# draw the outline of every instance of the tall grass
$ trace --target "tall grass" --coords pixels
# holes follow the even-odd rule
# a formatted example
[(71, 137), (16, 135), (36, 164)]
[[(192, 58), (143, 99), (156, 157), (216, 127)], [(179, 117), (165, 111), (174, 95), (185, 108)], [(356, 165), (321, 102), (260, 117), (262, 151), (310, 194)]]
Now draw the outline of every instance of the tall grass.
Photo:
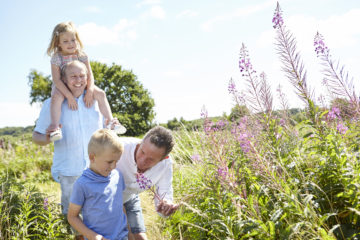
[[(305, 67), (297, 50), (295, 37), (286, 29), (279, 4), (278, 4), (273, 18), (274, 28), (277, 34), (276, 48), (283, 65), (283, 70), (299, 96), (306, 105), (306, 119), (293, 125), (287, 116), (285, 108), (282, 118), (273, 115), (272, 95), (264, 73), (258, 75), (252, 66), (248, 51), (244, 44), (240, 52), (239, 68), (247, 87), (244, 93), (237, 89), (232, 80), (228, 89), (238, 104), (245, 104), (253, 113), (237, 122), (219, 121), (215, 123), (209, 120), (203, 110), (204, 127), (203, 131), (179, 132), (176, 138), (178, 146), (175, 150), (174, 156), (178, 163), (175, 167), (174, 187), (178, 201), (182, 203), (182, 208), (165, 223), (164, 234), (170, 239), (356, 239), (360, 237), (360, 183), (358, 98), (356, 94), (347, 89), (353, 89), (344, 76), (344, 68), (335, 68), (328, 54), (328, 49), (321, 51), (318, 38), (315, 44), (317, 54), (326, 54), (319, 58), (325, 68), (329, 68), (324, 77), (331, 80), (324, 82), (329, 89), (338, 88), (329, 93), (336, 93), (350, 103), (346, 117), (337, 107), (319, 108), (314, 99), (314, 93), (307, 84)], [(280, 93), (282, 105), (287, 106), (284, 95)], [(323, 38), (321, 47), (325, 48)]]

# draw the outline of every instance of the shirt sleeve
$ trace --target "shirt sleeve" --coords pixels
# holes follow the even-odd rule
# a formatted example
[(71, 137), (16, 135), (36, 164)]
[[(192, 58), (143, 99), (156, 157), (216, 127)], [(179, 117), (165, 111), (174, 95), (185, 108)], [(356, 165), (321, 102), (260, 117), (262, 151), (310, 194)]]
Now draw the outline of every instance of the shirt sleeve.
[(84, 63), (88, 62), (89, 60), (88, 61), (88, 56), (84, 53), (83, 53), (77, 57), (80, 59), (78, 60)]
[(74, 184), (73, 186), (73, 190), (70, 198), (70, 202), (80, 206), (83, 206), (85, 200), (85, 196), (83, 186), (80, 182), (80, 181), (77, 180)]
[(46, 130), (50, 124), (51, 123), (50, 108), (50, 99), (47, 99), (43, 104), (42, 108), (40, 112), (39, 118), (37, 119), (36, 124), (34, 131), (42, 134), (46, 134)]
[[(155, 184), (157, 192), (160, 197), (160, 198), (165, 199), (169, 201), (173, 201), (173, 193), (172, 180), (173, 176), (172, 165), (172, 160), (170, 156), (168, 157), (170, 158), (165, 159), (163, 172), (162, 171), (162, 176), (159, 181)], [(159, 202), (155, 197), (155, 206), (157, 206)]]
[(61, 58), (59, 54), (58, 53), (54, 54), (51, 58), (50, 62), (52, 62), (50, 63), (59, 67), (61, 66)]

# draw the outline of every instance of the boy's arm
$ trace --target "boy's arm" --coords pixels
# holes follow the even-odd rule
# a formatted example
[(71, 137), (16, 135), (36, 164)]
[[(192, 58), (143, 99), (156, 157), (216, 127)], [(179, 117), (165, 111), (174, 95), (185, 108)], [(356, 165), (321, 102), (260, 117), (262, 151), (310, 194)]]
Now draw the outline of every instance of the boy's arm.
[(79, 215), (82, 206), (71, 203), (70, 202), (69, 207), (67, 217), (69, 224), (84, 236), (90, 240), (107, 240), (102, 235), (98, 234), (87, 227), (80, 218)]

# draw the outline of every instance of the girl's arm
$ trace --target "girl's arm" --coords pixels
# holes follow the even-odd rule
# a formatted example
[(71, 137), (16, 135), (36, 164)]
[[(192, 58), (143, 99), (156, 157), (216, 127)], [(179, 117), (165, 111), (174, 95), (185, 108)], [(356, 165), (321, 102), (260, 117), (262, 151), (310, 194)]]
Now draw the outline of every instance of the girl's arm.
[(88, 72), (87, 77), (87, 91), (84, 98), (85, 103), (87, 107), (89, 107), (93, 104), (94, 98), (93, 94), (94, 90), (94, 79), (90, 63), (88, 62), (90, 61), (86, 61), (85, 64), (87, 68)]
[(77, 103), (73, 95), (72, 94), (61, 79), (60, 68), (57, 66), (53, 64), (51, 64), (51, 68), (52, 76), (53, 81), (56, 87), (64, 96), (68, 101), (69, 108), (73, 110), (77, 110)]
[(84, 236), (90, 240), (94, 239), (95, 240), (107, 240), (102, 235), (98, 234), (87, 227), (80, 218), (79, 215), (82, 206), (71, 203), (70, 202), (69, 207), (67, 217), (69, 224)]

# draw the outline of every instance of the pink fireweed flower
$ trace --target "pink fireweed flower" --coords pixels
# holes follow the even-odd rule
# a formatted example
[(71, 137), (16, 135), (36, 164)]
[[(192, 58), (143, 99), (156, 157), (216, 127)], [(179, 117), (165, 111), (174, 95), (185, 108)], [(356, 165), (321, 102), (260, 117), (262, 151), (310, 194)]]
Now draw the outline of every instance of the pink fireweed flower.
[(284, 22), (282, 16), (282, 11), (281, 11), (279, 3), (277, 3), (277, 6), (275, 10), (273, 20), (272, 18), (273, 27), (274, 29), (278, 29), (282, 26)]
[(146, 190), (151, 188), (152, 186), (152, 181), (146, 177), (143, 173), (137, 173), (136, 176), (136, 181), (141, 189)]
[(229, 93), (232, 94), (236, 94), (237, 92), (235, 83), (232, 78), (229, 82), (228, 89)]
[(198, 162), (196, 163), (201, 162), (201, 158), (199, 154), (195, 154), (191, 156), (191, 158), (193, 162)]
[(44, 198), (43, 206), (44, 210), (48, 210), (49, 202), (48, 203), (48, 198)]
[(338, 133), (343, 134), (345, 134), (347, 132), (348, 128), (341, 123), (338, 123), (337, 128)]
[(327, 119), (330, 120), (334, 120), (340, 117), (340, 112), (339, 108), (335, 107), (333, 107), (329, 112), (327, 115)]
[(240, 50), (239, 66), (240, 72), (245, 72), (241, 75), (244, 76), (248, 76), (256, 72), (253, 68), (252, 64), (251, 64), (247, 48), (246, 47), (243, 43), (242, 46)]
[(329, 52), (329, 50), (327, 46), (325, 45), (324, 40), (322, 35), (317, 32), (317, 34), (315, 36), (314, 41), (315, 51), (318, 57), (321, 55), (328, 56)]
[(284, 126), (286, 124), (286, 120), (282, 118), (281, 117), (279, 124), (281, 125), (279, 126)]
[(226, 179), (229, 173), (228, 168), (227, 166), (223, 167), (219, 167), (217, 171), (217, 172), (219, 176), (220, 177), (224, 180)]
[(251, 149), (250, 142), (248, 134), (244, 133), (241, 133), (238, 137), (237, 139), (240, 144), (240, 146), (243, 152), (248, 153), (250, 150)]

